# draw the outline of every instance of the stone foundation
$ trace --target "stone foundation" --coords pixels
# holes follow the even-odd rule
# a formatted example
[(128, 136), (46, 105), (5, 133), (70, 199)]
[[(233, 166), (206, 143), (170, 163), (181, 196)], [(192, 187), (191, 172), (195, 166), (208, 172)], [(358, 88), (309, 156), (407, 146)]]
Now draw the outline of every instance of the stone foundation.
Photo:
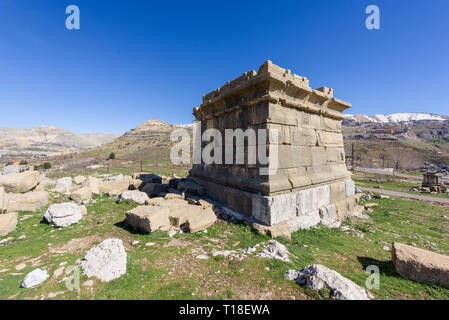
[[(343, 139), (341, 129), (342, 111), (350, 107), (349, 103), (333, 98), (333, 89), (324, 87), (312, 90), (306, 78), (294, 74), (267, 61), (258, 70), (244, 73), (241, 77), (227, 83), (222, 87), (204, 96), (202, 106), (193, 110), (197, 123), (201, 123), (201, 135), (205, 130), (213, 128), (219, 130), (224, 138), (226, 129), (266, 129), (268, 134), (265, 140), (257, 140), (255, 147), (265, 148), (270, 164), (264, 165), (258, 157), (256, 165), (248, 162), (249, 150), (245, 149), (245, 162), (241, 164), (225, 164), (224, 157), (226, 144), (222, 146), (223, 162), (208, 164), (203, 163), (193, 165), (188, 178), (204, 187), (205, 196), (259, 224), (267, 226), (274, 226), (287, 223), (292, 231), (322, 223), (328, 225), (348, 215), (357, 208), (357, 201), (354, 182), (350, 179), (351, 173), (346, 169)], [(274, 174), (268, 175), (261, 174), (261, 168), (270, 169), (275, 168)], [(201, 147), (204, 148), (209, 142), (203, 141)], [(249, 147), (246, 141), (245, 148)]]

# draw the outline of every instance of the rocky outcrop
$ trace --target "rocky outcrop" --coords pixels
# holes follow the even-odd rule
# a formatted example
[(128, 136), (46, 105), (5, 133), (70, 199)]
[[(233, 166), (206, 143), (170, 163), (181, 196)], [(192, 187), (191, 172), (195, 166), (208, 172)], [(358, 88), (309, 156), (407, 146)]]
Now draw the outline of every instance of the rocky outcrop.
[(415, 281), (433, 285), (435, 284), (449, 289), (449, 257), (444, 255), (443, 255), (419, 248), (399, 243), (393, 243), (392, 252), (392, 259), (396, 270), (401, 276)]
[(9, 194), (8, 197), (9, 198), (7, 212), (25, 211), (30, 211), (34, 212), (48, 204), (48, 192), (44, 191), (40, 191), (36, 192), (30, 192), (23, 194)]
[(0, 176), (0, 187), (4, 187), (5, 192), (12, 193), (16, 193), (27, 192), (31, 190), (36, 187), (39, 182), (40, 178), (39, 172), (35, 171), (27, 171), (20, 173), (15, 173), (3, 176)]
[(88, 187), (83, 187), (71, 193), (71, 199), (79, 203), (80, 203), (83, 201), (90, 200), (92, 196), (92, 192), (90, 188)]
[(66, 227), (79, 222), (82, 218), (82, 213), (80, 208), (77, 204), (71, 203), (63, 203), (59, 204), (54, 204), (49, 207), (44, 216), (44, 219), (50, 224), (56, 227)]
[(337, 272), (319, 264), (312, 264), (305, 268), (297, 271), (293, 270), (288, 270), (285, 276), (286, 280), (295, 280), (300, 285), (306, 288), (319, 291), (323, 289), (329, 289), (331, 292), (331, 298), (339, 300), (368, 300), (372, 297), (371, 293), (362, 287), (359, 286), (352, 281), (344, 277)]
[(124, 200), (130, 200), (142, 205), (146, 203), (146, 201), (150, 199), (146, 193), (137, 190), (134, 190), (130, 191), (126, 191), (121, 194), (121, 199)]
[(16, 227), (18, 219), (18, 214), (16, 213), (8, 213), (6, 214), (0, 214), (0, 236), (5, 236), (16, 229)]
[(113, 238), (105, 240), (96, 246), (89, 250), (81, 262), (81, 266), (84, 274), (90, 277), (95, 276), (103, 282), (108, 282), (121, 276), (126, 273), (127, 255), (122, 240)]

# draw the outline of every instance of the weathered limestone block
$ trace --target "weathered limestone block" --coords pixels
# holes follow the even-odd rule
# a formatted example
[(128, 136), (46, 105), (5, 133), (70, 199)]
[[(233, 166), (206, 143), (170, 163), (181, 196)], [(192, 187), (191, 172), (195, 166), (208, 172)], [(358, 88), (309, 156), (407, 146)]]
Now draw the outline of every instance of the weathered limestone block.
[(9, 194), (8, 196), (9, 200), (8, 205), (7, 212), (26, 211), (30, 211), (34, 212), (44, 206), (48, 205), (48, 192), (42, 191), (37, 192), (30, 192), (23, 194)]
[(355, 184), (353, 180), (349, 179), (347, 180), (345, 180), (345, 185), (346, 197), (350, 197), (355, 195)]
[(299, 214), (304, 214), (313, 211), (317, 210), (322, 207), (330, 204), (330, 189), (328, 185), (323, 186), (304, 190), (297, 193), (298, 200), (297, 201), (299, 205)]
[(322, 131), (318, 131), (317, 133), (318, 141), (318, 145), (321, 146), (338, 146), (343, 147), (343, 137), (341, 133), (331, 132)]
[(56, 181), (55, 192), (62, 193), (70, 193), (72, 188), (72, 178), (70, 177), (63, 177), (65, 178), (61, 178)]
[(121, 194), (129, 189), (129, 181), (123, 180), (114, 180), (112, 181), (99, 181), (99, 189), (100, 193), (103, 193), (111, 195), (121, 195)]
[(9, 202), (8, 196), (4, 189), (4, 187), (0, 187), (0, 214), (5, 213), (8, 207), (8, 200)]
[(331, 203), (335, 203), (339, 201), (344, 200), (346, 197), (346, 185), (345, 181), (340, 181), (330, 184), (330, 199)]
[(0, 214), (0, 236), (5, 236), (16, 229), (16, 227), (18, 219), (18, 214), (14, 212), (15, 213), (12, 213)]
[(337, 120), (325, 117), (324, 118), (324, 130), (326, 131), (337, 132), (337, 133), (341, 132), (341, 122)]
[(88, 187), (83, 187), (71, 193), (71, 199), (79, 203), (86, 200), (90, 200), (92, 196), (92, 192), (90, 188)]
[(26, 172), (7, 174), (9, 175), (0, 176), (0, 187), (4, 187), (5, 192), (10, 193), (18, 193), (27, 192), (31, 190), (39, 183), (40, 177), (39, 172), (35, 171), (24, 171)]
[(187, 204), (184, 206), (180, 207), (176, 207), (170, 210), (169, 215), (169, 219), (172, 226), (178, 227), (184, 224), (190, 219), (194, 218), (196, 216), (200, 215), (203, 209), (202, 207), (198, 205), (193, 205)]
[(97, 195), (100, 194), (99, 183), (100, 185), (100, 180), (94, 177), (90, 177), (90, 176), (85, 179), (86, 180), (82, 183), (82, 187), (88, 187), (91, 191), (93, 195)]
[(130, 200), (143, 205), (144, 204), (150, 199), (146, 193), (137, 190), (133, 190), (131, 191), (126, 191), (121, 194), (121, 199), (126, 200)]
[(186, 224), (187, 229), (192, 233), (198, 232), (207, 229), (207, 228), (215, 223), (217, 219), (215, 214), (212, 208), (207, 208), (202, 210), (199, 214), (188, 217)]
[(332, 224), (337, 220), (336, 207), (334, 204), (333, 204), (326, 206), (322, 207), (319, 209), (319, 213), (321, 221), (322, 224), (328, 226)]
[(44, 219), (50, 224), (57, 228), (62, 227), (67, 227), (74, 224), (78, 223), (82, 218), (82, 212), (80, 206), (74, 203), (61, 203), (59, 204), (54, 204), (49, 207), (44, 215)]
[(73, 178), (73, 182), (76, 184), (82, 184), (86, 179), (86, 177), (82, 176), (77, 176)]
[(293, 145), (302, 146), (316, 146), (317, 142), (317, 137), (316, 132), (315, 130), (310, 128), (292, 127), (291, 131), (292, 133), (292, 143)]
[(153, 206), (143, 205), (145, 206), (139, 206), (127, 212), (126, 213), (126, 219), (129, 225), (133, 226), (135, 228), (148, 233), (153, 232), (159, 229), (164, 230), (168, 230), (170, 223), (168, 216), (169, 208), (165, 207)]
[(292, 232), (302, 229), (308, 229), (319, 224), (321, 220), (320, 219), (319, 210), (313, 210), (315, 211), (308, 212), (304, 214), (302, 214), (295, 218), (287, 221), (289, 225)]
[(443, 255), (419, 248), (395, 242), (392, 248), (392, 259), (397, 272), (404, 277), (415, 281), (449, 288), (449, 257), (444, 255)]

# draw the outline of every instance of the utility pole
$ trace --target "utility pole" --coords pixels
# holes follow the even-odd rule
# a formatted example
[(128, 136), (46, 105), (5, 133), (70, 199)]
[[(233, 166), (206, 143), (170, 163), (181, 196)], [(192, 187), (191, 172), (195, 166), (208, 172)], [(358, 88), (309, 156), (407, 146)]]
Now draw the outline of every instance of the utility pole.
[(140, 160), (140, 172), (143, 172), (143, 162), (144, 161)]
[(355, 169), (355, 158), (354, 143), (352, 143), (351, 159), (352, 169), (353, 172)]

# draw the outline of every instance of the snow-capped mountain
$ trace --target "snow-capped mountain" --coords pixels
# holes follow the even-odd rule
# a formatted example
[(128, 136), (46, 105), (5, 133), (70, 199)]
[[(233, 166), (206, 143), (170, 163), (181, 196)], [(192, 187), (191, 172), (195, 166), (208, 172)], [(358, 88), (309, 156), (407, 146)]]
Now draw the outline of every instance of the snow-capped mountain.
[(346, 114), (346, 121), (355, 121), (361, 123), (371, 122), (378, 123), (390, 123), (409, 122), (427, 120), (442, 121), (449, 120), (449, 116), (443, 116), (434, 114), (424, 113), (395, 113), (393, 114), (378, 114), (374, 115), (356, 114)]

